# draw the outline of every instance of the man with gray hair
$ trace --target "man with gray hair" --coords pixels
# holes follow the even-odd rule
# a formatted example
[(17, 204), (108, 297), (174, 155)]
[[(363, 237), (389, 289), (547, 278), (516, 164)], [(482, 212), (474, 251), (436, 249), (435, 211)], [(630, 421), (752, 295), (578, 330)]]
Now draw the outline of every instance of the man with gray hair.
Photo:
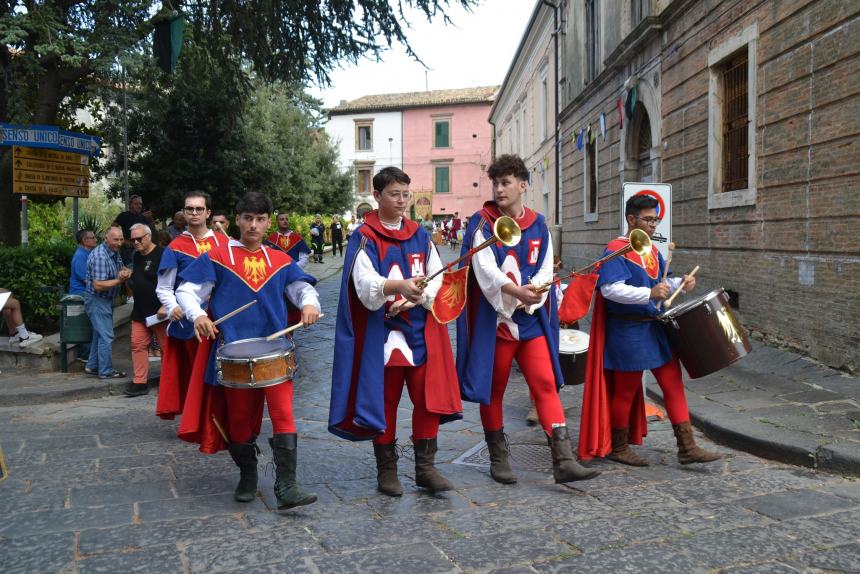
[(84, 299), (86, 312), (92, 324), (93, 334), (88, 362), (85, 368), (86, 373), (104, 379), (124, 378), (127, 374), (114, 369), (112, 361), (112, 344), (114, 339), (113, 318), (113, 301), (121, 285), (131, 276), (131, 270), (123, 266), (119, 253), (123, 243), (123, 233), (120, 227), (112, 226), (107, 231), (104, 242), (91, 251), (88, 257)]
[(175, 239), (185, 231), (186, 227), (186, 221), (184, 213), (181, 209), (175, 213), (170, 224), (167, 226), (166, 231), (170, 236), (171, 240)]
[(139, 223), (131, 226), (130, 238), (134, 245), (135, 252), (132, 273), (129, 283), (134, 297), (134, 304), (131, 316), (131, 352), (134, 375), (132, 382), (127, 385), (124, 394), (130, 398), (148, 394), (149, 358), (148, 349), (153, 336), (157, 339), (159, 346), (163, 349), (165, 345), (167, 312), (157, 296), (158, 272), (164, 248), (153, 242), (151, 227)]

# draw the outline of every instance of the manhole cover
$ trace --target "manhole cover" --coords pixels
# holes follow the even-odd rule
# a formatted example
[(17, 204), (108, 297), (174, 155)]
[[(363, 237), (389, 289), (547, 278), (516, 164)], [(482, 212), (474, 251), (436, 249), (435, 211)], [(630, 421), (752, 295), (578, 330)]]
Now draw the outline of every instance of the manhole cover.
[[(510, 454), (510, 463), (513, 468), (538, 472), (552, 472), (552, 462), (550, 450), (548, 446), (536, 444), (509, 444)], [(487, 445), (482, 441), (465, 452), (452, 462), (458, 464), (486, 467), (490, 467), (490, 457)]]

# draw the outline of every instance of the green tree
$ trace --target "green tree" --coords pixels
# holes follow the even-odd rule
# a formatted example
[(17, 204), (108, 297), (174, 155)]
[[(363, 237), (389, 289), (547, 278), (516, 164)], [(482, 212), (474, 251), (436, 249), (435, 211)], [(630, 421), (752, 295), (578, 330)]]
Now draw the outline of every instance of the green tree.
[[(263, 0), (204, 2), (189, 0), (0, 0), (0, 61), (5, 81), (0, 82), (0, 120), (26, 124), (55, 124), (72, 129), (82, 129), (74, 122), (74, 113), (90, 104), (98, 87), (120, 83), (117, 64), (118, 57), (146, 50), (142, 41), (151, 34), (154, 22), (177, 10), (185, 16), (190, 36), (208, 55), (214, 65), (227, 65), (239, 55), (261, 79), (303, 84), (312, 81), (328, 84), (328, 73), (338, 62), (357, 62), (362, 56), (376, 58), (396, 41), (408, 46), (403, 7), (416, 7), (429, 19), (439, 17), (448, 22), (445, 10), (450, 5), (472, 6), (479, 0), (401, 0), (393, 5), (383, 0), (330, 0), (278, 2)], [(11, 191), (11, 154), (8, 148), (0, 149), (0, 242), (19, 243), (19, 216)]]

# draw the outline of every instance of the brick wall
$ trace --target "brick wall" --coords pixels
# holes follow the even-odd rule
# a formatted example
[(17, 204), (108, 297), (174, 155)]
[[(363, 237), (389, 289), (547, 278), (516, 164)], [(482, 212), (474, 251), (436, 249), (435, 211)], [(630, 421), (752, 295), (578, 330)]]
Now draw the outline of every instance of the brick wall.
[[(659, 56), (663, 152), (660, 180), (673, 185), (673, 240), (679, 245), (674, 266), (678, 272), (700, 265), (699, 279), (702, 290), (721, 286), (739, 293), (739, 314), (745, 326), (762, 338), (798, 349), (828, 364), (857, 371), (860, 365), (860, 90), (860, 2), (849, 0), (718, 1), (696, 1), (665, 25)], [(708, 55), (712, 48), (755, 23), (757, 28), (756, 204), (720, 209), (708, 209)], [(601, 146), (600, 220), (593, 224), (582, 223), (582, 155), (571, 145), (564, 156), (565, 258), (572, 264), (598, 256), (602, 246), (619, 229), (620, 189), (617, 114), (610, 114), (610, 136)], [(612, 107), (630, 70), (629, 66), (606, 80), (603, 87), (566, 118), (569, 127)]]

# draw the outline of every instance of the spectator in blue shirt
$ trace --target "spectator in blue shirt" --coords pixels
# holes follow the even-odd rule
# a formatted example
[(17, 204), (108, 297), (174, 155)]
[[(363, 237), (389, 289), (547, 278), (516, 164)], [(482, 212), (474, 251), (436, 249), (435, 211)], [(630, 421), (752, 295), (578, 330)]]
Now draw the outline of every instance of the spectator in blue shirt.
[[(72, 259), (68, 294), (84, 296), (85, 292), (85, 287), (87, 267), (87, 259), (90, 253), (97, 244), (96, 234), (91, 230), (86, 229), (76, 232), (76, 238), (78, 245)], [(77, 346), (77, 360), (86, 363), (89, 357), (90, 343), (82, 343)]]
[(79, 230), (76, 234), (76, 238), (78, 246), (73, 256), (71, 266), (71, 272), (68, 293), (83, 296), (85, 292), (85, 286), (87, 266), (87, 260), (90, 253), (97, 245), (97, 241), (95, 233), (91, 230)]
[(123, 266), (119, 253), (123, 243), (123, 233), (119, 227), (111, 227), (106, 233), (104, 242), (90, 252), (87, 261), (87, 269), (84, 299), (86, 312), (92, 324), (93, 334), (90, 353), (85, 372), (103, 379), (125, 378), (126, 373), (113, 369), (112, 361), (112, 344), (114, 339), (113, 320), (113, 301), (121, 285), (131, 276), (131, 270)]

